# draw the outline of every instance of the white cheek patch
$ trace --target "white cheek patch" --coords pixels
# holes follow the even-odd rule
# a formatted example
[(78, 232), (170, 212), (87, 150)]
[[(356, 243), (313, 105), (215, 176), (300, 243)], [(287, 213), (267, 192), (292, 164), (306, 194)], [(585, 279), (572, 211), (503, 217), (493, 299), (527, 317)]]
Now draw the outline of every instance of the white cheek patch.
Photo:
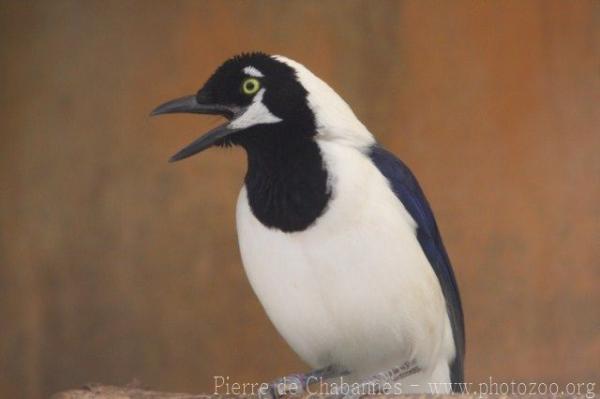
[(260, 78), (264, 77), (263, 73), (259, 71), (259, 70), (252, 66), (248, 66), (243, 69), (243, 71), (244, 73), (250, 76), (256, 77), (260, 77)]
[(230, 128), (237, 129), (242, 129), (259, 124), (271, 124), (283, 121), (280, 118), (272, 114), (262, 101), (266, 90), (263, 87), (255, 96), (252, 103), (243, 114), (232, 121), (229, 125)]

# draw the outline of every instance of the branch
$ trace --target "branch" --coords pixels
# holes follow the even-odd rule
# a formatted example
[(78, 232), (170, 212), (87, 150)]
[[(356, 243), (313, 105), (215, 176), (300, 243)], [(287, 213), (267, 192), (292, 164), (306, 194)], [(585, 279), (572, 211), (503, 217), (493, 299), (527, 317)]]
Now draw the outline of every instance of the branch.
[(122, 387), (107, 385), (91, 384), (79, 389), (60, 392), (52, 396), (51, 399), (210, 399), (208, 398), (217, 399), (219, 396), (202, 394), (195, 395), (182, 393), (172, 393), (144, 390), (134, 386), (128, 386)]
[[(134, 386), (130, 386), (122, 387), (106, 385), (89, 385), (79, 389), (66, 391), (57, 393), (50, 398), (53, 399), (217, 399), (224, 398), (235, 399), (249, 398), (242, 396), (225, 396), (201, 394), (170, 393), (144, 390)], [(470, 399), (475, 397), (467, 395), (418, 395), (405, 395), (395, 396), (405, 399), (422, 399), (426, 398), (447, 399)], [(393, 396), (380, 396), (377, 398), (392, 398)], [(496, 398), (508, 397), (503, 395), (497, 396), (496, 394)]]

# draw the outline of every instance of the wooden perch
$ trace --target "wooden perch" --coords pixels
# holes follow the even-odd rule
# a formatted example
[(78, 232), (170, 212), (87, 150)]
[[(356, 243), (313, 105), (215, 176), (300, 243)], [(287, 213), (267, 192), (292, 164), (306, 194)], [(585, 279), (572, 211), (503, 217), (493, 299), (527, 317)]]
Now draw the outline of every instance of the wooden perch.
[[(145, 390), (134, 386), (130, 386), (122, 387), (106, 385), (89, 385), (79, 389), (61, 392), (52, 396), (51, 399), (235, 399), (252, 398), (252, 396), (242, 396), (198, 394), (174, 393), (161, 392)], [(430, 399), (434, 398), (438, 399), (479, 399), (479, 395), (422, 395), (412, 394), (410, 395), (382, 396), (375, 396), (370, 398), (390, 398), (394, 397), (406, 399)], [(500, 399), (516, 398), (516, 396), (506, 395), (488, 395), (489, 398)], [(551, 396), (537, 395), (532, 395), (531, 398), (551, 398)], [(560, 396), (564, 398), (570, 397), (566, 395)], [(318, 399), (318, 396), (313, 397)]]
[(197, 394), (197, 395), (181, 393), (170, 393), (145, 390), (134, 386), (128, 386), (122, 387), (106, 385), (95, 385), (91, 384), (79, 389), (60, 392), (52, 396), (51, 399), (210, 399), (208, 398), (219, 399), (218, 395)]

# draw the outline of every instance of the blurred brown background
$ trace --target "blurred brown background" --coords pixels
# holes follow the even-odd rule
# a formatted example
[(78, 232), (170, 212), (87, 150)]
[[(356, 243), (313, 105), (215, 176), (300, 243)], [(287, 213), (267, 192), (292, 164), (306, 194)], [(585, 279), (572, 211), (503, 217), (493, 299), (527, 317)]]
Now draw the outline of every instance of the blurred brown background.
[(114, 1), (3, 1), (0, 6), (0, 235), (0, 397), (37, 397), (92, 381), (124, 384), (135, 378), (155, 389), (202, 392), (213, 390), (213, 375), (230, 375), (232, 381), (261, 381), (306, 368), (273, 329), (246, 281), (240, 261), (235, 233), (234, 206), (246, 166), (242, 150), (212, 150), (178, 164), (168, 165), (167, 158), (208, 128), (219, 118), (183, 116), (148, 119), (149, 110), (163, 101), (195, 91), (220, 63), (235, 53), (257, 49), (296, 58), (332, 85), (348, 102), (380, 141), (411, 165), (432, 202), (462, 289), (467, 325), (467, 380), (572, 382), (600, 380), (600, 158), (600, 2), (490, 1), (456, 2), (389, 1), (367, 2), (308, 2)]

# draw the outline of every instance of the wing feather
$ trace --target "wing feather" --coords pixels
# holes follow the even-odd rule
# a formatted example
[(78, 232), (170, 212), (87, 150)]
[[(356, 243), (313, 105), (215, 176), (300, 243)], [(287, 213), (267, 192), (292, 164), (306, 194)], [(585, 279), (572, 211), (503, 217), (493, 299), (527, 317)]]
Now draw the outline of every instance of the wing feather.
[(452, 384), (464, 382), (464, 373), (463, 368), (465, 347), (464, 326), (464, 321), (459, 291), (451, 264), (440, 235), (432, 210), (416, 179), (408, 167), (391, 153), (379, 146), (375, 146), (371, 148), (370, 158), (379, 170), (388, 180), (392, 189), (417, 224), (417, 238), (439, 281), (445, 298), (449, 317), (456, 347), (456, 355), (450, 366)]

